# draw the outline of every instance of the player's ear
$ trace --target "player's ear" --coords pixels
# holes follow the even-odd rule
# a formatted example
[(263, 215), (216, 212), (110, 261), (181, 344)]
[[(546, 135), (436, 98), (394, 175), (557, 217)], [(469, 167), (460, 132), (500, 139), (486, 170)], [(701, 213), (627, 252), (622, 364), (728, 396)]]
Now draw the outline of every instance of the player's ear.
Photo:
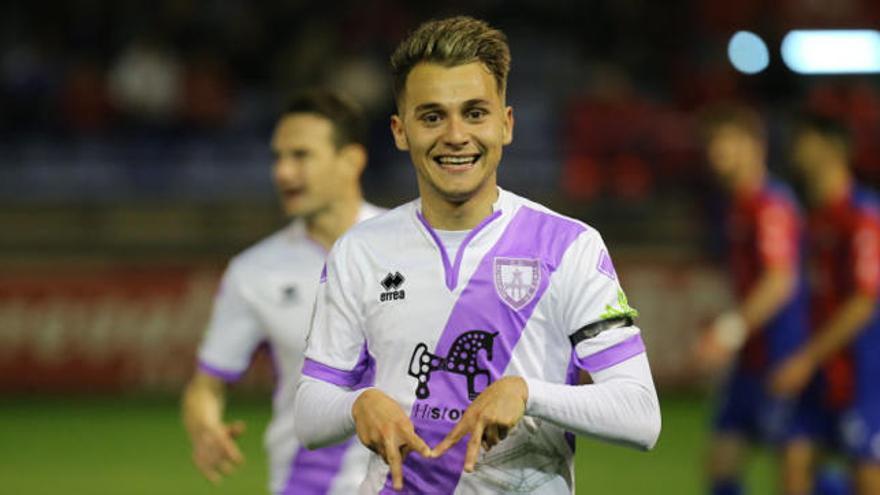
[(360, 177), (367, 163), (368, 157), (367, 151), (365, 147), (358, 143), (351, 143), (342, 147), (339, 153), (343, 161), (346, 165), (347, 170), (356, 177)]
[(505, 109), (504, 121), (503, 140), (503, 144), (507, 145), (511, 143), (513, 139), (513, 133), (514, 123), (513, 110), (511, 106), (507, 106)]
[(405, 151), (409, 149), (408, 141), (405, 133), (402, 119), (396, 114), (391, 116), (390, 126), (397, 149), (401, 151)]

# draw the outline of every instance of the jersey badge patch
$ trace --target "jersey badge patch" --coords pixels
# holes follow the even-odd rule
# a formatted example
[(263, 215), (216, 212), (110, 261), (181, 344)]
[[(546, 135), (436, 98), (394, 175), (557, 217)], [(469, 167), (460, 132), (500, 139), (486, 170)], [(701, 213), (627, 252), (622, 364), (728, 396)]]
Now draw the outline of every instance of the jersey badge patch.
[(534, 297), (541, 280), (541, 272), (538, 259), (531, 259), (496, 257), (494, 261), (494, 281), (496, 292), (503, 301), (514, 310), (519, 310), (529, 303)]

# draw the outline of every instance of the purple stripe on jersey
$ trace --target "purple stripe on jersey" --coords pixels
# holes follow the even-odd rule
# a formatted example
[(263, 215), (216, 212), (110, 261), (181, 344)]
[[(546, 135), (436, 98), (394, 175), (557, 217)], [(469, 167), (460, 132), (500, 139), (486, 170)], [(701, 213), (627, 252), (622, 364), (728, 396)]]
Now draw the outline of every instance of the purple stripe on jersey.
[(375, 374), (375, 361), (369, 353), (365, 342), (358, 361), (352, 369), (347, 371), (332, 367), (306, 357), (301, 374), (346, 388), (357, 389), (373, 385)]
[(467, 235), (458, 249), (454, 265), (451, 265), (444, 245), (433, 228), (427, 221), (419, 211), (416, 216), (426, 229), (438, 247), (440, 251), (445, 273), (445, 281), (448, 289), (452, 290), (457, 286), (460, 266), (466, 247), (472, 239), (490, 223), (501, 216), (501, 210), (497, 210), (482, 221), (473, 229)]
[(326, 262), (325, 262), (322, 269), (319, 280), (319, 283), (325, 283), (327, 280), (327, 266)]
[(325, 495), (331, 489), (334, 478), (339, 474), (344, 456), (354, 439), (350, 439), (343, 443), (315, 450), (310, 450), (303, 448), (299, 448), (294, 457), (287, 480), (280, 495)]
[[(436, 445), (445, 437), (470, 404), (469, 389), (477, 394), (491, 382), (503, 376), (523, 330), (549, 284), (550, 276), (557, 268), (568, 247), (585, 229), (582, 225), (563, 218), (522, 207), (510, 222), (499, 240), (484, 256), (455, 305), (436, 346), (428, 358), (428, 362), (442, 366), (433, 370), (422, 383), (428, 386), (428, 395), (414, 402), (410, 416), (417, 432), (429, 445)], [(467, 441), (467, 436), (438, 459), (427, 460), (416, 454), (410, 454), (404, 464), (405, 490), (421, 493), (453, 493), (462, 472)], [(516, 310), (503, 301), (496, 288), (495, 261), (496, 257), (537, 261), (533, 268), (541, 271), (534, 298)], [(390, 474), (381, 493), (393, 493)]]
[(203, 372), (225, 381), (226, 382), (235, 382), (239, 380), (244, 373), (244, 371), (234, 371), (222, 369), (211, 365), (201, 360), (198, 363), (198, 369)]
[(594, 372), (603, 370), (624, 361), (645, 351), (645, 347), (640, 335), (636, 334), (612, 346), (592, 355), (579, 359), (579, 363), (582, 368), (590, 372)]

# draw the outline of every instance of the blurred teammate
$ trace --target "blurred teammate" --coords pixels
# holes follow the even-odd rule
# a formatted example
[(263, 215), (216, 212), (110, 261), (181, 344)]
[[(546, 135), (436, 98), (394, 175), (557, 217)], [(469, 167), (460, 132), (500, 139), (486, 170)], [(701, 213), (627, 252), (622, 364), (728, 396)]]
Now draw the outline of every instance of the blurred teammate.
[[(275, 159), (272, 173), (284, 213), (294, 219), (288, 226), (235, 257), (228, 266), (215, 302), (211, 321), (198, 352), (199, 368), (184, 392), (183, 417), (192, 442), (194, 462), (201, 472), (214, 483), (232, 471), (243, 459), (234, 439), (244, 430), (241, 423), (224, 424), (225, 384), (236, 380), (248, 367), (253, 353), (260, 343), (268, 343), (279, 380), (273, 398), (273, 417), (264, 438), (269, 455), (271, 492), (278, 494), (351, 493), (364, 478), (367, 451), (355, 441), (316, 451), (301, 449), (293, 433), (293, 410), (295, 387), (302, 366), (307, 331), (319, 278), (327, 251), (336, 239), (356, 222), (375, 215), (379, 210), (363, 201), (359, 181), (367, 160), (364, 119), (354, 104), (331, 92), (311, 91), (294, 98), (276, 124), (271, 144)], [(369, 371), (358, 384), (371, 380)]]
[[(504, 147), (513, 137), (513, 110), (504, 103), (510, 57), (505, 35), (482, 22), (465, 16), (424, 23), (399, 46), (392, 58), (397, 112), (390, 123), (397, 148), (409, 151), (416, 173), (420, 198), (353, 228), (337, 242), (328, 258), (326, 277), (320, 288), (295, 410), (297, 433), (306, 445), (321, 446), (356, 435), (373, 452), (362, 494), (403, 489), (411, 493), (521, 493), (560, 494), (574, 491), (572, 431), (648, 449), (655, 444), (660, 428), (659, 406), (640, 333), (600, 235), (592, 228), (497, 187), (496, 172)], [(376, 360), (376, 386), (362, 393), (351, 389), (365, 345)], [(590, 372), (595, 384), (574, 386), (579, 368)]]
[(804, 225), (798, 205), (788, 187), (768, 174), (766, 133), (760, 115), (744, 106), (720, 105), (707, 111), (702, 122), (708, 162), (713, 172), (730, 197), (727, 225), (729, 263), (736, 299), (736, 307), (719, 316), (701, 336), (697, 348), (698, 361), (708, 370), (717, 370), (735, 359), (734, 367), (721, 390), (707, 467), (713, 495), (742, 494), (741, 474), (749, 441), (767, 442), (780, 448), (783, 492), (789, 494), (808, 494), (810, 468), (803, 463), (804, 439), (796, 418), (792, 418), (793, 404), (774, 399), (766, 392), (769, 373), (807, 337), (807, 311), (801, 267), (801, 247)]
[(814, 431), (831, 446), (839, 448), (853, 461), (856, 491), (862, 495), (880, 494), (880, 316), (878, 298), (880, 291), (880, 205), (875, 195), (856, 184), (849, 166), (850, 138), (845, 129), (834, 121), (820, 117), (808, 117), (798, 126), (793, 145), (793, 162), (804, 183), (811, 208), (810, 224), (811, 337), (777, 370), (772, 379), (772, 391), (782, 397), (790, 397), (802, 392), (814, 375), (818, 373), (821, 393), (813, 410), (816, 422)]

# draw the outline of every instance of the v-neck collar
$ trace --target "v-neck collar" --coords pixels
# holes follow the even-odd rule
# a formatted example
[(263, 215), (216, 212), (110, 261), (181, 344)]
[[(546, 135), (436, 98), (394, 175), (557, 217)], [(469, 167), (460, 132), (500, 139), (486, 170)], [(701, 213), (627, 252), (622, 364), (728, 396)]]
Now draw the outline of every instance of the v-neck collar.
[(444, 269), (445, 275), (445, 282), (448, 290), (453, 291), (457, 286), (462, 261), (465, 253), (471, 241), (489, 225), (503, 215), (501, 205), (506, 196), (507, 192), (498, 187), (498, 198), (492, 206), (494, 211), (485, 218), (475, 227), (469, 232), (462, 242), (457, 251), (454, 262), (450, 262), (448, 254), (444, 245), (440, 239), (436, 231), (423, 216), (420, 202), (416, 205), (415, 214), (418, 222), (437, 247), (440, 254)]

